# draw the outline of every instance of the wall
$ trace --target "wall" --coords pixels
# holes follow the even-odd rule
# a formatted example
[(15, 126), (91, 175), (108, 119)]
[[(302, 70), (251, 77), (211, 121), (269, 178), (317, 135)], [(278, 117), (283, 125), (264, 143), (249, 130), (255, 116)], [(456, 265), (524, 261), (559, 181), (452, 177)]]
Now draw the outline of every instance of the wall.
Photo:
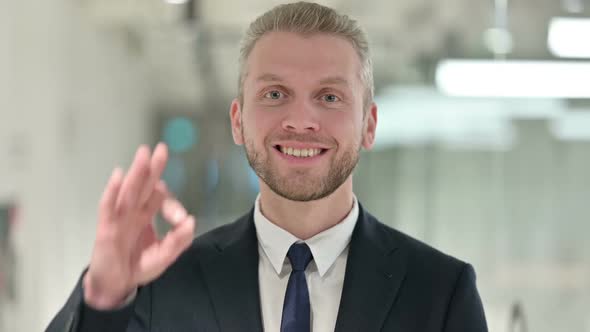
[(63, 303), (88, 259), (94, 235), (96, 203), (106, 179), (115, 165), (126, 165), (135, 147), (150, 138), (150, 94), (142, 61), (127, 50), (121, 32), (99, 30), (86, 20), (73, 1), (25, 1), (5, 1), (0, 3), (0, 135), (0, 199), (15, 197), (21, 208), (21, 216), (14, 240), (18, 261), (17, 272), (19, 277), (18, 302), (4, 305), (0, 331), (41, 331)]

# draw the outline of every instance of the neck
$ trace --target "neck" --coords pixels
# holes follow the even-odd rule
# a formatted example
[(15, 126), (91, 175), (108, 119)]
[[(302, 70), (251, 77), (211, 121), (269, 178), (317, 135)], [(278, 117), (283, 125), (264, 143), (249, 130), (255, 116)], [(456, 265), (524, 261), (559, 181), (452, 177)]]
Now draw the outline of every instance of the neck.
[(323, 231), (332, 227), (342, 221), (348, 214), (351, 210), (353, 202), (352, 179), (351, 175), (338, 189), (328, 196), (318, 200), (306, 202), (301, 202), (289, 200), (278, 195), (273, 191), (262, 181), (260, 181), (260, 209), (264, 216), (273, 223), (302, 240), (306, 240)]

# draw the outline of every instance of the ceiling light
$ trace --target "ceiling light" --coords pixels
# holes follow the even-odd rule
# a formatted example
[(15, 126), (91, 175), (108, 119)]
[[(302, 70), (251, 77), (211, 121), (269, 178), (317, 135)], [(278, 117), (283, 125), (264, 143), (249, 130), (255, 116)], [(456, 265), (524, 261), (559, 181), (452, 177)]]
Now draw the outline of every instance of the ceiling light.
[(436, 85), (443, 93), (454, 96), (489, 97), (559, 98), (590, 98), (590, 62), (540, 61), (511, 61), (489, 60), (444, 60), (438, 64), (436, 71)]
[(190, 0), (165, 0), (163, 1), (169, 4), (178, 4), (176, 5), (184, 4), (188, 3)]
[(584, 18), (569, 18), (560, 17), (552, 19), (549, 26), (548, 39), (548, 47), (554, 56), (569, 58), (590, 58), (590, 19)]

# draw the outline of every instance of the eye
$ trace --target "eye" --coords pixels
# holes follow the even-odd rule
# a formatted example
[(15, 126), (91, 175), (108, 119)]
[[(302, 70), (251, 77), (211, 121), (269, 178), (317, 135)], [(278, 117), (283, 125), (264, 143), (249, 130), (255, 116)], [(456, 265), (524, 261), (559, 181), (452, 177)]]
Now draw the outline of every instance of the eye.
[(281, 91), (277, 90), (273, 90), (266, 93), (265, 93), (264, 97), (267, 98), (276, 100), (280, 99), (283, 95), (283, 94)]
[(341, 99), (335, 95), (331, 94), (327, 94), (323, 96), (322, 95), (322, 99), (327, 102), (329, 103), (333, 103), (338, 101)]

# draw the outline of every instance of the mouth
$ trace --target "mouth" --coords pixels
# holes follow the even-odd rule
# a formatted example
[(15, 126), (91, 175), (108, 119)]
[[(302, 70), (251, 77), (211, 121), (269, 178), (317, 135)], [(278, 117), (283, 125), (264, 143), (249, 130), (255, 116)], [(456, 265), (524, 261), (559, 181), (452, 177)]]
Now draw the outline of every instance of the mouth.
[(317, 147), (309, 147), (305, 148), (295, 147), (283, 145), (274, 145), (273, 148), (282, 154), (286, 156), (294, 157), (303, 159), (316, 157), (325, 154), (328, 150), (328, 149)]

